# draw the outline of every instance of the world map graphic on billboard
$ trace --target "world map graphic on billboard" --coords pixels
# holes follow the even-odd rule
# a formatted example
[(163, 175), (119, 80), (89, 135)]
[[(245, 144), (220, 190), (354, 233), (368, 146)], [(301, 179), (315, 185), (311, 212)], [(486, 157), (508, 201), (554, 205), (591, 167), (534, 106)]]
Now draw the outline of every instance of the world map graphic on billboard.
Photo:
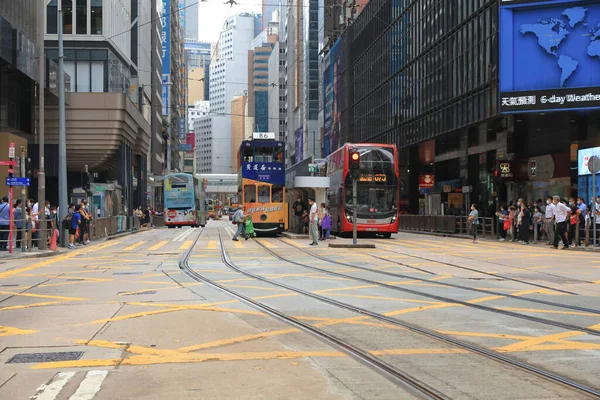
[(501, 112), (521, 112), (551, 110), (566, 110), (600, 108), (600, 2), (588, 0), (500, 0), (500, 51), (499, 56), (501, 104)]
[[(582, 60), (586, 57), (596, 57), (600, 58), (600, 23), (595, 26), (590, 26), (587, 22), (587, 15), (590, 8), (582, 7), (566, 8), (562, 13), (561, 18), (539, 19), (537, 22), (529, 24), (522, 24), (520, 27), (520, 33), (525, 36), (532, 33), (537, 38), (537, 42), (541, 50), (555, 57), (557, 61), (557, 67), (561, 70), (560, 79), (560, 87), (564, 87), (566, 82), (576, 71)], [(569, 39), (584, 41), (589, 41), (585, 53), (581, 54), (572, 54), (568, 51), (569, 45), (564, 45), (567, 49), (565, 52), (559, 53), (563, 44)], [(582, 48), (578, 46), (577, 49)]]

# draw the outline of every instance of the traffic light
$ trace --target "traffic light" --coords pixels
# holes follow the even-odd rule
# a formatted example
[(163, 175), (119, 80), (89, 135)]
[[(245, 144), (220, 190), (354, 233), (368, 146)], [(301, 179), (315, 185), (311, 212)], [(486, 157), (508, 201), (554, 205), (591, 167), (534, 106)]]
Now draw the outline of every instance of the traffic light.
[(359, 179), (360, 175), (360, 154), (357, 150), (352, 150), (349, 155), (349, 167), (351, 174), (352, 178), (356, 180)]

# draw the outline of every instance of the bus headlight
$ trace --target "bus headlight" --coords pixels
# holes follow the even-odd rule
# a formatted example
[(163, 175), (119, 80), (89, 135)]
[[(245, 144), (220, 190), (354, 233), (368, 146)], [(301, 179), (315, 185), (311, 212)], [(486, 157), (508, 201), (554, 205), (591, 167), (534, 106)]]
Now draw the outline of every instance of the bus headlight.
[(352, 216), (350, 214), (346, 213), (345, 215), (348, 222), (351, 223), (352, 223)]
[(396, 221), (397, 217), (397, 215), (394, 215), (391, 219), (391, 223), (394, 223)]

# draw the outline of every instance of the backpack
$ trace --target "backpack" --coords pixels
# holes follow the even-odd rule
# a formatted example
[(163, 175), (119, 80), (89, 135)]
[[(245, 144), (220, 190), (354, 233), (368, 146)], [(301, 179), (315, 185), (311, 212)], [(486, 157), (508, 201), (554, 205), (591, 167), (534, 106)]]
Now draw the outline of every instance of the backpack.
[(71, 229), (72, 223), (73, 214), (69, 213), (63, 219), (62, 224), (62, 228), (65, 229)]

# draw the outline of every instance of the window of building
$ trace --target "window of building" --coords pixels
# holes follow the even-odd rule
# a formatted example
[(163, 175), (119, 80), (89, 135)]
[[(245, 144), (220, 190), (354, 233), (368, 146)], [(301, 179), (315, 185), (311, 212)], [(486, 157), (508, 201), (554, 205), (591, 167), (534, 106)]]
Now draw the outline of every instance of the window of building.
[(51, 0), (47, 7), (47, 24), (46, 34), (58, 34), (57, 21), (58, 16), (57, 7), (57, 0)]
[(62, 0), (63, 27), (63, 33), (66, 35), (73, 34), (73, 9), (72, 0)]
[(87, 35), (87, 0), (76, 0), (76, 33), (78, 34)]
[(103, 24), (102, 26), (103, 19), (102, 0), (91, 0), (91, 35), (101, 35), (103, 30)]

